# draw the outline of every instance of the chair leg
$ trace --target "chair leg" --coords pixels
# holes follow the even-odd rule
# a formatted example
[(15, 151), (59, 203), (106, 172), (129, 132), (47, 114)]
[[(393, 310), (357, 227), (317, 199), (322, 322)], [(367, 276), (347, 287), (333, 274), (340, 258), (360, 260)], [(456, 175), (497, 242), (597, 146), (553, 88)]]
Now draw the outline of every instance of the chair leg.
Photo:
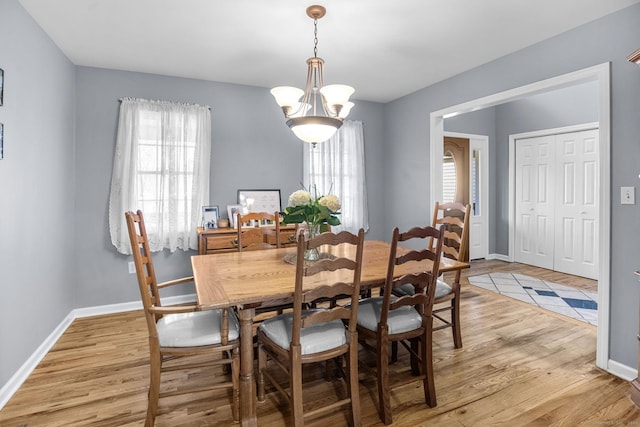
[(461, 332), (460, 317), (460, 292), (458, 291), (455, 296), (455, 297), (451, 302), (451, 318), (453, 335), (454, 345), (456, 349), (462, 348)]
[(330, 381), (334, 380), (334, 378), (338, 379), (342, 379), (342, 367), (343, 359), (341, 355), (336, 357), (325, 361), (325, 381), (329, 382)]
[(232, 378), (232, 412), (234, 421), (240, 421), (240, 413), (239, 409), (240, 405), (239, 382), (240, 363), (240, 359), (239, 348), (237, 347), (233, 349), (232, 354), (231, 374)]
[(423, 370), (424, 375), (423, 384), (425, 399), (425, 401), (429, 407), (433, 407), (437, 406), (436, 394), (435, 387), (433, 365), (432, 338), (432, 328), (433, 318), (429, 318), (425, 333), (420, 339), (421, 345), (421, 351)]
[(302, 388), (302, 375), (301, 350), (300, 346), (291, 346), (290, 351), (290, 371), (291, 403), (293, 419), (293, 425), (296, 427), (303, 427), (304, 425), (303, 403)]
[(263, 371), (266, 367), (267, 361), (267, 356), (263, 346), (259, 343), (258, 350), (258, 358), (257, 381), (257, 388), (258, 392), (257, 394), (257, 398), (259, 402), (264, 402), (265, 398), (265, 391), (264, 376)]
[(419, 345), (420, 347), (420, 342), (418, 338), (414, 338), (410, 340), (411, 347), (411, 351), (410, 360), (412, 375), (417, 376), (421, 374), (420, 359), (423, 353), (420, 350)]
[(397, 341), (393, 341), (391, 344), (392, 347), (391, 352), (391, 363), (396, 363), (398, 359), (398, 343)]
[(148, 395), (148, 404), (145, 422), (145, 427), (150, 427), (154, 426), (157, 411), (160, 388), (161, 367), (162, 363), (162, 357), (158, 349), (151, 348), (150, 351), (151, 355), (150, 360), (150, 383)]
[(386, 425), (392, 424), (392, 420), (390, 400), (389, 373), (389, 365), (388, 361), (389, 343), (387, 339), (387, 332), (384, 327), (379, 327), (377, 346), (377, 357), (376, 359), (378, 378), (379, 415), (382, 422)]
[(357, 333), (351, 334), (350, 347), (348, 355), (348, 359), (346, 365), (347, 372), (346, 373), (348, 382), (349, 396), (351, 403), (351, 427), (359, 427), (361, 426), (359, 390), (358, 369), (358, 350)]

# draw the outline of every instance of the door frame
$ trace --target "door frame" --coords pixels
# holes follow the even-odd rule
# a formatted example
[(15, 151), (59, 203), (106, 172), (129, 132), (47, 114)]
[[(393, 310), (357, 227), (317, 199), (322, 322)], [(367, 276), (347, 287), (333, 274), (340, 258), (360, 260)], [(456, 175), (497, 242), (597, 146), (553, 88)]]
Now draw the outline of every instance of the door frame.
[[(515, 256), (515, 245), (516, 199), (515, 195), (516, 187), (516, 144), (517, 140), (522, 139), (547, 136), (566, 133), (570, 133), (598, 129), (599, 127), (599, 122), (593, 122), (563, 127), (533, 131), (509, 135), (509, 229), (509, 249), (508, 258), (509, 262), (514, 262)], [(598, 169), (600, 172), (601, 161), (598, 157)], [(601, 197), (599, 197), (598, 204), (602, 203)], [(600, 242), (600, 235), (597, 240)], [(600, 150), (597, 155), (600, 156)]]
[(610, 190), (611, 175), (610, 168), (610, 130), (611, 126), (610, 81), (610, 62), (601, 64), (526, 85), (448, 107), (430, 113), (430, 195), (432, 212), (436, 201), (441, 199), (444, 119), (449, 117), (482, 109), (517, 100), (525, 97), (590, 81), (598, 81), (598, 101), (599, 144), (598, 149), (600, 165), (599, 187), (600, 191), (599, 224), (600, 253), (599, 258), (600, 268), (598, 278), (598, 319), (596, 357), (596, 366), (609, 372), (615, 374), (615, 362), (611, 363), (609, 356), (609, 346), (610, 326), (609, 318), (610, 288), (610, 214), (611, 207)]
[[(486, 258), (489, 254), (488, 242), (489, 238), (490, 217), (489, 200), (489, 186), (488, 182), (489, 172), (488, 162), (489, 156), (489, 137), (485, 135), (463, 133), (444, 131), (443, 137), (465, 138), (469, 140), (469, 161), (471, 165), (472, 158), (471, 141), (479, 143), (483, 155), (480, 162), (480, 173), (483, 178), (481, 181), (480, 196), (481, 194), (481, 215), (484, 214), (484, 223), (482, 240), (483, 244), (482, 251)], [(471, 246), (470, 241), (468, 245), (469, 255)], [(471, 178), (470, 173), (468, 178)], [(436, 200), (442, 200), (440, 198)]]

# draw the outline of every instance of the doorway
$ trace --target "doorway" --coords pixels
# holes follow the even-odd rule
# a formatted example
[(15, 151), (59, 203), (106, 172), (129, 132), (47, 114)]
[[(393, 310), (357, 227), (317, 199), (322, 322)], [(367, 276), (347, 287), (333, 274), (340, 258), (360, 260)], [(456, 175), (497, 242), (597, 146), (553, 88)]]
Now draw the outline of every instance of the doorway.
[(440, 201), (444, 203), (456, 201), (465, 204), (469, 203), (471, 206), (469, 222), (469, 240), (468, 251), (470, 260), (482, 259), (488, 257), (489, 207), (489, 189), (488, 177), (489, 141), (488, 136), (453, 132), (446, 132), (444, 136), (443, 151), (443, 192)]
[[(609, 344), (610, 326), (609, 321), (610, 277), (610, 164), (610, 62), (598, 65), (501, 92), (452, 106), (430, 113), (430, 196), (432, 208), (442, 196), (442, 168), (444, 124), (445, 118), (482, 109), (517, 100), (529, 96), (590, 81), (597, 81), (598, 93), (598, 103), (599, 141), (597, 148), (601, 165), (598, 180), (600, 196), (598, 232), (600, 237), (598, 284), (598, 319), (596, 365), (609, 372), (616, 370), (615, 366), (609, 364)], [(492, 224), (489, 224), (489, 233), (492, 233)]]

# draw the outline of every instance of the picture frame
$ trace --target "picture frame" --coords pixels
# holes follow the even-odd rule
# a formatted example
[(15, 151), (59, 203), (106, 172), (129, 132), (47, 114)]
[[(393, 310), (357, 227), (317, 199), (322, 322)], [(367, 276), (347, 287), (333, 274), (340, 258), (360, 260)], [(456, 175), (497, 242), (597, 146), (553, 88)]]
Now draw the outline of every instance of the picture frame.
[(202, 223), (203, 229), (207, 230), (214, 229), (218, 228), (219, 212), (219, 208), (216, 204), (211, 206), (203, 206), (202, 209), (203, 213), (202, 214)]
[(242, 205), (238, 204), (233, 204), (235, 205), (227, 205), (227, 210), (229, 221), (229, 225), (232, 229), (237, 227), (236, 221), (238, 212), (242, 212)]
[(0, 69), (0, 106), (4, 105), (3, 104), (3, 97), (4, 79), (4, 70), (2, 69)]
[(281, 212), (281, 194), (280, 189), (239, 189), (237, 200), (240, 205), (247, 208), (247, 212), (266, 212), (268, 213)]
[(4, 158), (3, 142), (4, 128), (4, 124), (2, 123), (0, 123), (0, 160)]

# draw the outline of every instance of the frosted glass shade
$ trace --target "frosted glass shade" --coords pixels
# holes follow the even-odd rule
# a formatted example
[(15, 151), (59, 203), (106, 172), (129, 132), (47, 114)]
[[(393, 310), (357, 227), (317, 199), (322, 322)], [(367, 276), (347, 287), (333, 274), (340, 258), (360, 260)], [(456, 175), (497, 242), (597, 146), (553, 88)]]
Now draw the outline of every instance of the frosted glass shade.
[(321, 88), (320, 91), (329, 106), (340, 105), (345, 105), (349, 100), (350, 96), (354, 93), (355, 89), (351, 86), (339, 84), (335, 84), (333, 85), (328, 85)]
[(343, 105), (338, 116), (338, 117), (342, 119), (346, 118), (350, 111), (354, 105), (354, 103), (352, 102), (347, 102), (347, 103)]
[(342, 121), (334, 118), (321, 116), (309, 116), (303, 117), (293, 118), (287, 121), (287, 124), (298, 138), (305, 142), (312, 143), (322, 142), (327, 140), (333, 136), (338, 128), (342, 127)]
[(296, 105), (304, 94), (303, 90), (295, 87), (285, 86), (275, 87), (269, 92), (275, 97), (276, 102), (281, 108), (290, 107), (290, 108)]

